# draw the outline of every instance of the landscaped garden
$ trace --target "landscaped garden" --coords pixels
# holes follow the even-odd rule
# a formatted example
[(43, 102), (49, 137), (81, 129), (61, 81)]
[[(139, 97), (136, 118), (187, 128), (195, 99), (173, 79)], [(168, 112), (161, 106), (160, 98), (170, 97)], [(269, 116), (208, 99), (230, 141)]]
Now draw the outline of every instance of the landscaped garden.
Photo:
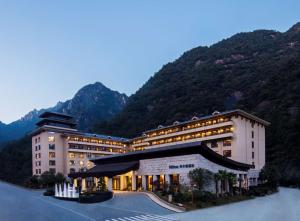
[(189, 210), (214, 206), (241, 201), (251, 199), (258, 196), (263, 196), (277, 192), (278, 181), (276, 172), (273, 168), (267, 167), (261, 171), (259, 178), (259, 184), (256, 186), (252, 186), (248, 188), (242, 187), (242, 178), (237, 178), (235, 174), (222, 170), (217, 173), (213, 173), (207, 170), (199, 168), (193, 170), (188, 174), (191, 181), (191, 185), (178, 185), (174, 186), (166, 184), (165, 183), (162, 189), (158, 183), (154, 183), (154, 193), (164, 200), (177, 205), (182, 206)]

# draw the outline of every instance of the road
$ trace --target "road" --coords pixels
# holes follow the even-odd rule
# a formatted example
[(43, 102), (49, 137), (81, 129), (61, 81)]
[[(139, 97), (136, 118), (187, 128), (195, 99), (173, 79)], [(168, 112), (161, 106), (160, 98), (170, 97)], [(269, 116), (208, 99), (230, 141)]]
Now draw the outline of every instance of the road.
[[(48, 197), (42, 196), (42, 191), (32, 191), (2, 182), (0, 182), (0, 221), (70, 221), (103, 221), (117, 219), (120, 221), (124, 220), (127, 221), (135, 221), (139, 219), (143, 219), (165, 221), (170, 221), (174, 219), (170, 218), (165, 218), (162, 216), (173, 213), (172, 212), (161, 207), (149, 199), (146, 195), (138, 193), (119, 193), (115, 194), (114, 198), (106, 202), (93, 204), (80, 204), (76, 202), (71, 202), (58, 200), (52, 197)], [(125, 216), (128, 219), (124, 219)]]
[(52, 197), (43, 197), (41, 191), (33, 191), (5, 183), (0, 182), (0, 221), (80, 221), (141, 221), (170, 221), (174, 220), (187, 221), (254, 221), (300, 221), (300, 190), (296, 189), (280, 188), (279, 193), (268, 196), (222, 206), (182, 213), (174, 213), (157, 205), (149, 199), (146, 195), (139, 193), (117, 193), (113, 199), (102, 203), (90, 204), (82, 204), (58, 200)]
[(205, 209), (198, 210), (190, 212), (173, 214), (168, 216), (170, 218), (175, 218), (179, 220), (186, 221), (253, 221), (300, 221), (300, 190), (298, 189), (280, 188), (279, 193), (268, 196), (231, 204)]

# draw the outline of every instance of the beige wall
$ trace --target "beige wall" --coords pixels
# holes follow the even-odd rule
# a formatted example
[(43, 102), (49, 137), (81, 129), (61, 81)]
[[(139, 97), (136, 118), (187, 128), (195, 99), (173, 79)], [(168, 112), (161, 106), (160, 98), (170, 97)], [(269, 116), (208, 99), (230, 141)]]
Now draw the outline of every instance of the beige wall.
[[(265, 126), (256, 122), (250, 121), (250, 120), (240, 116), (236, 117), (232, 117), (232, 121), (234, 122), (234, 128), (235, 128), (233, 140), (233, 154), (232, 159), (237, 161), (246, 163), (250, 164), (254, 163), (256, 169), (260, 169), (264, 166), (265, 162)], [(254, 136), (252, 139), (252, 130), (254, 132)], [(252, 152), (254, 152), (254, 160), (252, 157)], [(254, 148), (252, 148), (252, 141), (254, 144)], [(253, 122), (253, 127), (251, 126)]]
[[(60, 135), (61, 134), (49, 132), (46, 131), (32, 137), (32, 153), (33, 159), (32, 157), (33, 165), (33, 174), (36, 175), (36, 169), (40, 169), (42, 173), (46, 171), (49, 171), (50, 168), (54, 168), (56, 171), (56, 173), (59, 172), (63, 173), (63, 163), (64, 159), (63, 154), (63, 140)], [(49, 156), (49, 152), (53, 152), (55, 153), (55, 157), (50, 159)], [(54, 160), (55, 162), (55, 166), (50, 166), (49, 164), (49, 160)], [(55, 149), (54, 150), (50, 150), (49, 148), (49, 144), (53, 144), (55, 145)], [(55, 141), (53, 142), (49, 142), (48, 138), (51, 137), (49, 136), (54, 137)], [(41, 158), (36, 159), (34, 154), (38, 154), (40, 153), (41, 154)], [(40, 150), (36, 151), (34, 147), (38, 145), (40, 145)], [(41, 161), (41, 166), (36, 166), (36, 161)], [(41, 140), (36, 145), (35, 141), (36, 138)]]

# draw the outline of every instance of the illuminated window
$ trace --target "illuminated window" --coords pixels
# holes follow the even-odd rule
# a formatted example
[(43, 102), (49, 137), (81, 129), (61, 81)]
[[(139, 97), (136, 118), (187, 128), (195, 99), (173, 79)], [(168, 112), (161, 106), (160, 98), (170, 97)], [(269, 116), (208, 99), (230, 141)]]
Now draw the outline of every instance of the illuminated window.
[(71, 158), (75, 158), (75, 153), (69, 153), (69, 157)]
[(55, 142), (55, 137), (53, 136), (49, 136), (48, 139), (49, 142)]
[(74, 160), (70, 160), (69, 163), (70, 166), (74, 166), (75, 165), (75, 161)]
[(49, 158), (55, 158), (55, 152), (49, 152)]
[(82, 166), (84, 165), (84, 161), (81, 160), (79, 163), (81, 167)]
[(223, 152), (223, 156), (227, 157), (231, 157), (231, 150), (224, 150)]
[(231, 146), (231, 140), (224, 140), (223, 142), (223, 146)]

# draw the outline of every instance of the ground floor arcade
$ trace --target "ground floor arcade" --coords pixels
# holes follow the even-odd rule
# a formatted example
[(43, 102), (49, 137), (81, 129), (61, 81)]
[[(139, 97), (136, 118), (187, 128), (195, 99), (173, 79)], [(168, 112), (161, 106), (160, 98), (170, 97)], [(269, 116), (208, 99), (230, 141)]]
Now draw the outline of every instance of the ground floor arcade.
[[(192, 170), (196, 168), (200, 168), (208, 170), (215, 174), (222, 170), (236, 175), (237, 185), (242, 188), (248, 188), (249, 184), (249, 179), (248, 174), (252, 166), (231, 160), (220, 155), (211, 150), (203, 143), (196, 142), (191, 144), (178, 145), (160, 148), (133, 152), (102, 157), (92, 160), (95, 166), (87, 171), (70, 174), (69, 175), (73, 180), (75, 186), (80, 187), (83, 192), (89, 189), (96, 189), (98, 184), (99, 177), (105, 177), (106, 186), (110, 190), (123, 190), (132, 191), (145, 190), (149, 191), (166, 190), (171, 188), (175, 191), (181, 186), (191, 187), (192, 184), (188, 174)], [(222, 179), (217, 182), (212, 181), (212, 184), (207, 191), (213, 191), (218, 189), (226, 192), (228, 187), (228, 181)], [(219, 188), (214, 187), (219, 186)]]

